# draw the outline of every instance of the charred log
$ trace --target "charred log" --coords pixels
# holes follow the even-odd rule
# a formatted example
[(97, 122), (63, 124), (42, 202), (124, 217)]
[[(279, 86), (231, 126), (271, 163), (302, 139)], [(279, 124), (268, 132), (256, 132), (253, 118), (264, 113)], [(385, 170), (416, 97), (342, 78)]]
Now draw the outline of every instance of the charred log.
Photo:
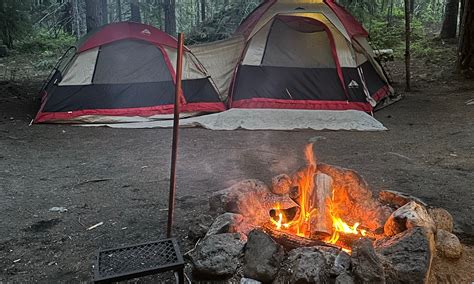
[(327, 235), (323, 233), (320, 235), (318, 239), (310, 239), (302, 237), (274, 229), (269, 225), (268, 225), (263, 228), (266, 233), (270, 236), (278, 243), (283, 246), (287, 250), (289, 250), (301, 247), (325, 246), (339, 249), (337, 246), (326, 243), (323, 240), (327, 238)]

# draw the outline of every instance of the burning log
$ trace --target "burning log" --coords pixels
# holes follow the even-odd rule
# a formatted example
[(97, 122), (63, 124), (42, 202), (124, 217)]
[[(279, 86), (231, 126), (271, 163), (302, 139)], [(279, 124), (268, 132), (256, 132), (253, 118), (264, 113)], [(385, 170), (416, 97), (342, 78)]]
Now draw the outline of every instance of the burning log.
[(310, 217), (310, 230), (311, 236), (315, 235), (319, 235), (323, 233), (330, 235), (332, 234), (332, 223), (330, 213), (329, 203), (331, 199), (332, 195), (332, 185), (333, 181), (331, 177), (325, 174), (320, 173), (315, 176), (315, 184), (314, 188), (311, 193), (310, 198), (310, 208), (316, 208), (317, 210), (316, 214), (312, 214)]
[(318, 238), (314, 238), (310, 239), (287, 233), (286, 232), (274, 229), (271, 225), (267, 225), (262, 229), (278, 243), (284, 247), (285, 249), (289, 250), (301, 247), (325, 246), (339, 249), (337, 246), (326, 243), (323, 240), (327, 237), (326, 235), (314, 236)]

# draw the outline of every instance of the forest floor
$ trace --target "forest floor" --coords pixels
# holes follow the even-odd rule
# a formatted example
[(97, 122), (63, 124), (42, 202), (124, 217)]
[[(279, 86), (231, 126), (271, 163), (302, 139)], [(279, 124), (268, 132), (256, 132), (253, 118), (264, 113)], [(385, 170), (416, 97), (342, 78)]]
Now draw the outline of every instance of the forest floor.
[[(172, 131), (168, 129), (129, 129), (88, 128), (64, 125), (29, 125), (38, 108), (37, 92), (44, 77), (32, 77), (27, 79), (0, 82), (0, 282), (29, 282), (90, 281), (95, 253), (98, 249), (157, 240), (165, 236), (169, 179), (169, 163)], [(178, 165), (177, 206), (174, 231), (184, 253), (194, 246), (188, 237), (188, 228), (200, 214), (209, 214), (208, 198), (212, 192), (225, 188), (242, 179), (255, 178), (269, 182), (274, 175), (296, 171), (303, 161), (303, 147), (313, 141), (318, 159), (324, 162), (357, 170), (376, 192), (383, 189), (402, 191), (419, 197), (429, 204), (449, 210), (455, 218), (455, 229), (465, 246), (463, 257), (455, 261), (435, 259), (432, 282), (471, 283), (474, 279), (474, 159), (474, 106), (466, 103), (474, 98), (474, 82), (458, 78), (451, 73), (452, 58), (441, 60), (414, 60), (414, 91), (404, 94), (403, 100), (376, 113), (375, 117), (391, 130), (384, 132), (280, 131), (243, 131), (219, 132), (200, 129), (182, 129), (181, 134)], [(402, 63), (394, 62), (391, 66), (395, 82), (402, 82)], [(61, 213), (49, 211), (53, 207), (65, 207), (68, 211)], [(394, 85), (399, 93), (403, 93), (403, 87), (400, 83)], [(85, 229), (100, 222), (104, 224), (92, 230)], [(159, 282), (164, 278), (151, 278), (149, 282)]]

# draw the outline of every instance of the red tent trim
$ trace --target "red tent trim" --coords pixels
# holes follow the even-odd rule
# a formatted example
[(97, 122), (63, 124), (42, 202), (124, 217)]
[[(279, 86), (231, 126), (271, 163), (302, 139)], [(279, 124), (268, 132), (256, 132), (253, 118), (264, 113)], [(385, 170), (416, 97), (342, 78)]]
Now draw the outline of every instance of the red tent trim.
[(325, 0), (326, 5), (327, 4), (340, 20), (344, 26), (347, 32), (351, 38), (357, 36), (368, 37), (368, 33), (359, 21), (342, 6), (332, 0)]
[(102, 28), (89, 37), (82, 45), (78, 47), (77, 54), (87, 50), (120, 40), (127, 39), (137, 39), (147, 41), (156, 44), (169, 46), (173, 48), (177, 48), (177, 39), (152, 26), (138, 23), (126, 22), (120, 22), (107, 25)]
[[(63, 112), (39, 112), (35, 119), (35, 123), (50, 122), (68, 120), (85, 116), (95, 115), (100, 116), (119, 116), (130, 117), (134, 116), (147, 117), (164, 114), (172, 114), (174, 110), (174, 104), (170, 104), (166, 105), (151, 107), (115, 109), (97, 109)], [(181, 106), (181, 112), (219, 112), (227, 110), (222, 102), (215, 103), (191, 103)]]
[(245, 108), (249, 109), (254, 108), (281, 109), (291, 109), (314, 110), (358, 110), (366, 112), (371, 112), (372, 108), (369, 103), (359, 102), (333, 101), (300, 100), (285, 100), (279, 99), (257, 98), (251, 98), (253, 99), (248, 99), (233, 101), (232, 106), (234, 108)]

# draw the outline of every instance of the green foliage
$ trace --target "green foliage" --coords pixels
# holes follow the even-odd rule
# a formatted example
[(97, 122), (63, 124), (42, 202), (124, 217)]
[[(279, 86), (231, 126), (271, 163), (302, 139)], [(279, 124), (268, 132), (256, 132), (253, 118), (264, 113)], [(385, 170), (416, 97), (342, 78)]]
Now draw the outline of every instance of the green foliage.
[(50, 53), (55, 54), (59, 52), (64, 52), (65, 49), (69, 47), (75, 43), (75, 39), (72, 35), (68, 34), (62, 32), (56, 35), (53, 35), (45, 31), (38, 31), (34, 33), (18, 42), (17, 50), (23, 53), (28, 53), (45, 54), (46, 56)]
[(2, 0), (0, 3), (0, 38), (9, 48), (13, 48), (15, 39), (25, 34), (31, 30), (31, 26), (28, 15), (29, 15), (29, 9), (30, 0)]
[(260, 1), (254, 0), (246, 0), (239, 3), (232, 3), (217, 13), (211, 18), (197, 26), (189, 35), (187, 39), (187, 44), (192, 44), (206, 42), (210, 42), (227, 38), (232, 35), (245, 17), (253, 11), (258, 5)]
[[(346, 8), (357, 18), (360, 20), (369, 32), (370, 36), (370, 41), (374, 48), (387, 49), (393, 49), (395, 57), (399, 59), (403, 58), (405, 50), (405, 14), (403, 1), (396, 1), (392, 8), (382, 6), (378, 1), (354, 0), (346, 4)], [(443, 14), (441, 8), (433, 6), (432, 2), (426, 1), (417, 1), (419, 9), (415, 10), (411, 25), (412, 29), (411, 35), (412, 41), (411, 47), (413, 56), (426, 58), (431, 57), (439, 50), (434, 47), (431, 34), (439, 29), (442, 19)]]
[(27, 37), (17, 43), (16, 51), (21, 54), (27, 54), (28, 58), (30, 58), (31, 64), (36, 70), (43, 71), (51, 70), (55, 65), (59, 57), (71, 46), (75, 44), (75, 38), (71, 35), (65, 33), (61, 33), (54, 35), (45, 31), (38, 31), (37, 33), (33, 33), (30, 37)]

